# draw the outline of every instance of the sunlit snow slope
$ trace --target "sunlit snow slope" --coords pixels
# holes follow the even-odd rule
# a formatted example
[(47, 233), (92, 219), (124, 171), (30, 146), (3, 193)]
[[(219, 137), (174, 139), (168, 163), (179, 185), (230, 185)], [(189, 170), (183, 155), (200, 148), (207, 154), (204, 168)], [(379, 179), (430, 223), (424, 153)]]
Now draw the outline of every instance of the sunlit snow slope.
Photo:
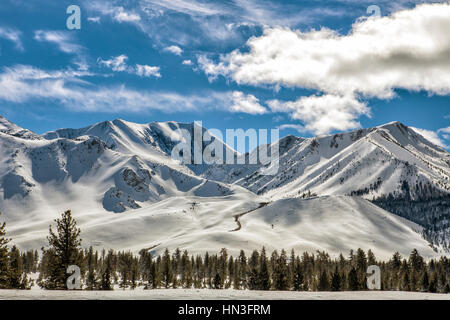
[[(434, 236), (435, 248), (442, 250), (448, 243), (448, 217), (445, 199), (449, 192), (449, 153), (429, 142), (414, 131), (398, 123), (336, 135), (306, 139), (290, 136), (279, 140), (280, 168), (276, 176), (263, 176), (261, 165), (185, 165), (171, 158), (171, 150), (180, 140), (177, 129), (193, 132), (194, 125), (173, 122), (136, 124), (120, 120), (102, 122), (82, 129), (61, 129), (39, 136), (0, 117), (0, 210), (8, 225), (8, 234), (22, 248), (38, 248), (44, 244), (49, 224), (65, 210), (71, 209), (82, 230), (83, 244), (102, 248), (129, 249), (136, 251), (146, 248), (158, 251), (168, 248), (182, 247), (194, 252), (217, 251), (224, 246), (232, 251), (257, 249), (264, 245), (271, 249), (324, 250), (336, 254), (357, 248), (371, 249), (381, 257), (387, 257), (395, 251), (406, 254), (415, 247), (427, 257), (434, 254), (424, 235), (430, 240), (429, 225), (437, 227)], [(380, 206), (405, 200), (411, 201), (443, 201), (442, 210), (433, 211), (421, 210), (409, 218), (427, 228), (387, 212), (367, 200), (377, 200)], [(256, 150), (251, 154), (240, 155), (234, 152), (236, 157), (254, 157)], [(397, 207), (388, 210), (403, 216)], [(305, 200), (305, 194), (319, 195)], [(221, 142), (224, 149), (230, 148)]]

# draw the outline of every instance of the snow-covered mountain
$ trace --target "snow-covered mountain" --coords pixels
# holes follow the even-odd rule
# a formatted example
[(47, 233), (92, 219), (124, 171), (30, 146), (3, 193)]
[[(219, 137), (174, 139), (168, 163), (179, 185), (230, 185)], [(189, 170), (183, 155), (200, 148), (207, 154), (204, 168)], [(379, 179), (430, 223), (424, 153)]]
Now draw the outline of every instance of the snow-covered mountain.
[[(204, 177), (214, 179), (222, 177), (221, 181), (240, 185), (258, 194), (267, 194), (274, 198), (284, 197), (288, 198), (298, 196), (309, 191), (322, 195), (342, 194), (359, 195), (367, 199), (377, 198), (391, 194), (395, 196), (404, 193), (402, 186), (405, 180), (410, 187), (409, 192), (412, 199), (418, 199), (424, 196), (437, 197), (450, 192), (450, 153), (430, 142), (413, 130), (398, 122), (394, 122), (379, 127), (332, 135), (305, 139), (292, 136), (288, 136), (278, 141), (280, 169), (276, 175), (260, 175), (260, 166), (236, 166), (232, 168), (226, 165), (219, 166), (219, 170), (213, 166), (200, 174)], [(420, 185), (429, 185), (432, 191), (420, 189)], [(254, 150), (248, 157), (254, 156), (260, 150)], [(221, 171), (228, 172), (225, 176)]]
[[(262, 175), (263, 165), (236, 164), (232, 165), (183, 164), (171, 158), (172, 149), (180, 140), (178, 128), (194, 134), (194, 124), (167, 122), (136, 124), (121, 120), (107, 121), (80, 129), (60, 129), (40, 136), (0, 117), (0, 210), (8, 223), (8, 230), (17, 244), (28, 248), (44, 244), (48, 226), (63, 210), (72, 209), (83, 230), (84, 238), (89, 244), (120, 249), (164, 248), (178, 246), (193, 250), (250, 249), (264, 245), (268, 247), (294, 247), (299, 250), (326, 250), (337, 253), (358, 245), (384, 255), (397, 250), (406, 255), (413, 247), (420, 247), (427, 256), (434, 254), (422, 234), (439, 249), (447, 249), (450, 238), (450, 154), (411, 129), (397, 122), (374, 128), (339, 134), (305, 139), (291, 136), (280, 139), (275, 146), (279, 148), (279, 172), (275, 175)], [(234, 157), (254, 158), (260, 150), (256, 148), (252, 153), (240, 155), (232, 149)], [(410, 219), (399, 218), (381, 208)], [(230, 148), (219, 140), (225, 151)], [(202, 135), (207, 129), (201, 128)]]
[[(412, 129), (399, 122), (393, 122), (377, 127), (351, 132), (305, 139), (292, 136), (288, 136), (277, 142), (279, 149), (279, 173), (273, 176), (261, 174), (261, 166), (226, 166), (212, 167), (201, 173), (202, 177), (240, 185), (258, 194), (263, 194), (273, 200), (282, 198), (305, 197), (311, 194), (320, 196), (331, 195), (356, 195), (375, 202), (378, 206), (418, 223), (426, 228), (427, 238), (435, 244), (448, 248), (450, 240), (450, 153), (429, 141)], [(254, 157), (260, 150), (254, 150), (248, 157)]]
[(122, 212), (128, 209), (136, 209), (149, 202), (155, 202), (168, 197), (180, 195), (217, 196), (225, 196), (234, 193), (236, 189), (246, 192), (243, 188), (212, 181), (196, 176), (187, 167), (172, 159), (169, 151), (176, 142), (170, 139), (171, 135), (181, 124), (169, 123), (150, 124), (146, 127), (119, 120), (97, 124), (88, 128), (76, 130), (68, 129), (52, 132), (39, 136), (27, 133), (25, 138), (16, 134), (25, 131), (16, 126), (10, 125), (11, 130), (0, 133), (0, 155), (3, 160), (0, 169), (1, 185), (4, 200), (0, 202), (0, 210), (6, 211), (10, 205), (22, 207), (38, 206), (40, 201), (51, 201), (52, 193), (67, 193), (66, 201), (70, 203), (79, 198), (77, 193), (70, 195), (74, 189), (84, 188), (90, 192), (83, 192), (79, 195), (90, 200), (84, 203), (101, 204), (106, 211)]

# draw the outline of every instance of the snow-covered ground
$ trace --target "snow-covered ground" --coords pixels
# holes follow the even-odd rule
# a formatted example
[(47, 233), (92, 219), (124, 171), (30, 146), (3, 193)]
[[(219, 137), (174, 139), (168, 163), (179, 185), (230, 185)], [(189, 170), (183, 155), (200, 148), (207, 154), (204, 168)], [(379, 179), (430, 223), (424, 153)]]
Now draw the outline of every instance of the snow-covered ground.
[[(242, 250), (294, 248), (297, 252), (323, 250), (333, 255), (348, 254), (349, 249), (372, 249), (379, 259), (389, 259), (396, 250), (406, 257), (414, 247), (426, 258), (437, 256), (421, 235), (421, 227), (375, 206), (365, 199), (395, 191), (401, 193), (402, 181), (432, 183), (435, 189), (425, 188), (431, 192), (448, 192), (450, 154), (399, 123), (337, 135), (307, 139), (287, 137), (280, 140), (280, 172), (274, 176), (264, 176), (257, 172), (259, 166), (239, 165), (228, 167), (213, 165), (195, 169), (173, 160), (169, 154), (176, 143), (173, 139), (177, 129), (193, 130), (192, 125), (173, 122), (136, 124), (120, 120), (102, 122), (83, 129), (62, 129), (39, 136), (0, 117), (0, 221), (6, 221), (8, 235), (20, 249), (35, 249), (45, 245), (49, 225), (66, 210), (71, 209), (82, 231), (83, 245), (100, 249), (131, 250), (135, 253), (144, 248), (151, 248), (157, 253), (178, 247), (194, 253), (216, 252), (225, 247), (234, 255)], [(301, 200), (300, 195), (308, 189), (320, 196)], [(367, 188), (368, 192), (360, 197), (349, 197), (349, 193)], [(259, 195), (253, 192), (265, 191)]]
[(385, 291), (358, 291), (336, 292), (304, 292), (282, 291), (261, 291), (239, 290), (221, 290), (199, 289), (167, 289), (147, 290), (137, 289), (135, 290), (95, 291), (61, 291), (39, 290), (0, 290), (0, 300), (26, 299), (41, 300), (83, 300), (87, 299), (96, 300), (132, 299), (135, 300), (243, 300), (247, 299), (262, 300), (450, 300), (450, 294), (440, 294), (409, 292)]
[[(415, 224), (388, 212), (359, 197), (331, 196), (306, 199), (282, 199), (252, 211), (247, 211), (258, 207), (263, 198), (251, 199), (241, 195), (217, 198), (181, 197), (173, 197), (144, 208), (135, 210), (131, 213), (119, 214), (96, 212), (86, 213), (81, 206), (72, 209), (82, 231), (82, 237), (84, 245), (93, 245), (95, 249), (112, 248), (119, 250), (131, 250), (136, 253), (143, 248), (152, 248), (152, 253), (161, 254), (166, 247), (172, 250), (178, 247), (194, 254), (207, 252), (217, 253), (225, 246), (234, 257), (243, 249), (248, 252), (265, 246), (267, 250), (294, 249), (299, 253), (306, 251), (313, 253), (317, 250), (323, 250), (335, 256), (342, 253), (346, 256), (351, 249), (372, 249), (378, 259), (389, 259), (396, 250), (407, 257), (415, 247), (423, 257), (429, 258), (437, 255), (419, 233), (420, 227)], [(8, 234), (21, 248), (39, 248), (47, 242), (48, 226), (52, 221), (43, 219), (35, 224), (29, 221), (8, 224)], [(233, 215), (249, 212), (239, 218), (240, 230)]]

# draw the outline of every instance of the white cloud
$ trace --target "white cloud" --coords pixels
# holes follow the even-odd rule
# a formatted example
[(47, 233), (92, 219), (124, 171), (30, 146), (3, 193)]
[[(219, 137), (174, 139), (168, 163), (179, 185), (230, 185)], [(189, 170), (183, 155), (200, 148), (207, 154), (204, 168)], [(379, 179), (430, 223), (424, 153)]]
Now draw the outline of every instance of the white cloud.
[(153, 76), (158, 78), (161, 77), (160, 71), (160, 67), (144, 65), (136, 64), (136, 74), (139, 76), (144, 77), (148, 77)]
[(439, 133), (443, 132), (444, 133), (450, 133), (450, 127), (445, 127), (447, 128), (442, 128), (438, 130)]
[(129, 58), (127, 56), (122, 54), (116, 57), (112, 57), (111, 59), (105, 60), (104, 60), (100, 58), (98, 59), (98, 63), (112, 69), (113, 71), (122, 72), (127, 70), (128, 66), (126, 62)]
[(183, 51), (180, 47), (173, 45), (168, 47), (167, 47), (163, 50), (171, 53), (172, 53), (179, 56), (181, 55)]
[(175, 11), (188, 14), (201, 15), (201, 16), (206, 15), (213, 15), (221, 13), (220, 8), (217, 8), (217, 6), (199, 2), (194, 0), (188, 0), (190, 1), (182, 0), (141, 0), (141, 4), (144, 5), (154, 7), (156, 6)]
[(98, 16), (94, 17), (88, 17), (87, 20), (95, 23), (100, 23), (101, 18)]
[[(430, 130), (422, 129), (414, 127), (409, 127), (418, 133), (431, 142), (441, 147), (445, 148), (449, 148), (439, 135), (439, 133), (446, 132), (450, 133), (450, 127), (440, 129), (436, 132)], [(443, 134), (445, 140), (446, 138), (444, 133), (444, 135)]]
[(369, 97), (388, 98), (393, 96), (393, 91), (396, 87), (411, 90), (423, 90), (437, 94), (450, 94), (450, 32), (450, 3), (420, 5), (413, 9), (395, 12), (392, 16), (377, 19), (371, 18), (357, 22), (348, 35), (340, 35), (334, 31), (324, 28), (317, 31), (303, 32), (291, 30), (287, 28), (267, 28), (262, 36), (250, 38), (247, 43), (250, 49), (248, 52), (235, 51), (221, 57), (220, 63), (213, 63), (205, 59), (199, 61), (205, 73), (211, 76), (223, 75), (231, 78), (237, 82), (259, 86), (264, 84), (290, 86), (314, 89), (327, 93), (352, 94), (358, 93)]
[(126, 72), (131, 74), (135, 74), (141, 77), (149, 77), (153, 76), (157, 78), (161, 77), (160, 71), (160, 67), (156, 66), (143, 65), (137, 64), (134, 67), (127, 64), (128, 57), (123, 54), (115, 57), (111, 57), (111, 59), (105, 60), (98, 58), (97, 62), (101, 65), (111, 69), (117, 72)]
[(20, 51), (24, 51), (24, 48), (22, 43), (21, 38), (22, 33), (18, 30), (10, 28), (8, 28), (0, 27), (0, 38), (3, 38), (8, 40), (14, 43), (16, 47), (16, 49)]
[[(325, 133), (329, 130), (342, 130), (360, 126), (357, 117), (370, 112), (366, 105), (358, 101), (359, 97), (389, 99), (395, 96), (395, 89), (404, 89), (414, 91), (423, 90), (431, 94), (446, 95), (450, 93), (450, 8), (450, 3), (417, 5), (414, 9), (398, 11), (389, 16), (378, 18), (364, 18), (353, 24), (352, 29), (347, 35), (341, 35), (334, 31), (326, 28), (304, 32), (281, 27), (266, 28), (262, 36), (250, 38), (247, 42), (248, 50), (244, 51), (236, 50), (221, 56), (216, 63), (205, 56), (198, 56), (198, 64), (211, 81), (221, 75), (232, 79), (237, 83), (257, 86), (294, 87), (316, 90), (324, 95), (298, 99), (296, 102), (279, 104), (292, 115), (293, 119), (298, 119), (306, 122), (305, 128), (316, 133)], [(336, 100), (336, 104), (325, 104), (325, 100)]]
[(80, 45), (75, 43), (69, 31), (49, 31), (39, 30), (34, 33), (34, 39), (41, 42), (47, 42), (55, 44), (59, 49), (61, 51), (67, 53), (74, 54), (78, 54), (82, 52), (84, 48)]
[(182, 63), (184, 65), (192, 65), (192, 61), (190, 60), (183, 60)]
[(304, 131), (312, 132), (316, 134), (325, 134), (331, 131), (336, 130), (342, 131), (360, 127), (361, 125), (356, 119), (362, 115), (370, 116), (370, 111), (366, 104), (359, 101), (353, 96), (341, 96), (326, 94), (327, 95), (317, 96), (303, 97), (295, 101), (285, 101), (274, 100), (268, 101), (268, 105), (273, 112), (284, 112), (290, 114), (291, 118), (297, 120), (301, 120), (304, 124)]
[(130, 11), (126, 11), (123, 7), (113, 7), (111, 13), (113, 17), (113, 19), (119, 22), (136, 22), (141, 20), (141, 19), (140, 15)]
[(231, 93), (233, 102), (231, 106), (230, 111), (235, 112), (241, 112), (249, 114), (263, 114), (267, 112), (266, 108), (260, 105), (259, 100), (253, 95), (249, 94), (245, 95), (243, 92), (235, 91)]
[[(47, 103), (53, 102), (74, 111), (103, 112), (142, 112), (156, 110), (169, 113), (178, 112), (205, 112), (215, 110), (222, 110), (230, 112), (244, 112), (253, 113), (254, 109), (244, 110), (234, 110), (235, 94), (231, 92), (218, 92), (207, 90), (194, 95), (183, 95), (173, 92), (138, 90), (128, 88), (124, 85), (104, 86), (97, 86), (79, 77), (94, 75), (90, 73), (71, 70), (64, 70), (48, 71), (36, 68), (32, 66), (17, 65), (9, 68), (4, 68), (0, 76), (0, 101), (16, 103), (29, 103), (41, 100)], [(253, 99), (244, 95), (242, 100)]]
[(293, 129), (300, 133), (301, 133), (305, 132), (305, 128), (303, 126), (296, 124), (284, 124), (277, 127), (280, 130), (289, 129)]

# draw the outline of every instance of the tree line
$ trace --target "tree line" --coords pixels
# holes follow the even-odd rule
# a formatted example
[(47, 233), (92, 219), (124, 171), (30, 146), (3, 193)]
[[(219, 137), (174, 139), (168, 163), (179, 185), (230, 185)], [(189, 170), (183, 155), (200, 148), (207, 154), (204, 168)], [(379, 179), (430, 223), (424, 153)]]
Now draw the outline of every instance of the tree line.
[(6, 238), (5, 224), (0, 225), (0, 288), (29, 289), (33, 282), (29, 278), (30, 273), (38, 273), (37, 284), (44, 289), (67, 289), (67, 266), (74, 265), (80, 267), (83, 290), (113, 290), (114, 287), (134, 289), (141, 286), (145, 289), (170, 288), (276, 290), (315, 291), (324, 291), (367, 290), (367, 268), (370, 264), (379, 266), (381, 271), (381, 290), (393, 290), (450, 293), (450, 260), (445, 256), (427, 261), (414, 249), (408, 257), (402, 257), (397, 251), (389, 261), (378, 261), (371, 250), (350, 250), (347, 258), (342, 254), (337, 258), (332, 258), (328, 253), (320, 251), (298, 255), (293, 250), (288, 253), (284, 250), (267, 253), (264, 247), (260, 251), (254, 250), (248, 258), (242, 249), (237, 257), (232, 257), (224, 247), (218, 254), (190, 255), (187, 250), (176, 249), (172, 253), (167, 249), (161, 255), (152, 255), (149, 250), (141, 250), (138, 256), (129, 251), (97, 251), (92, 248), (82, 249), (80, 236), (81, 232), (72, 216), (70, 211), (66, 211), (56, 221), (56, 231), (49, 227), (48, 246), (41, 249), (41, 253), (32, 250), (21, 253), (16, 246), (8, 247), (10, 240)]

